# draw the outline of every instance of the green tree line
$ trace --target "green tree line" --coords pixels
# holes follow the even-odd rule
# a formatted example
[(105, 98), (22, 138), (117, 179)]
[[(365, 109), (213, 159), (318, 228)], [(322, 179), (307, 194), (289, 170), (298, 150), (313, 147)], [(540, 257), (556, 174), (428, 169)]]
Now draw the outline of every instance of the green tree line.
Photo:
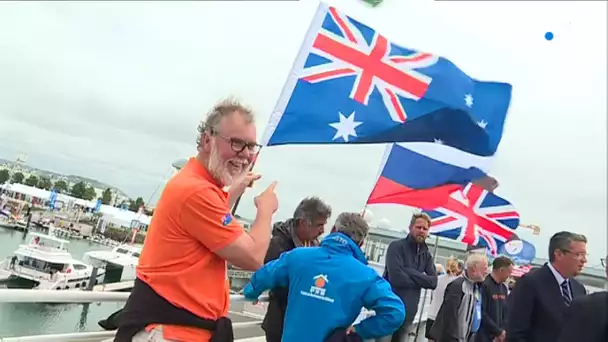
[[(13, 173), (11, 177), (8, 169), (2, 169), (0, 172), (0, 184), (3, 184), (10, 180), (13, 183), (18, 183), (50, 191), (53, 189), (60, 193), (68, 194), (74, 197), (86, 200), (94, 200), (97, 196), (95, 189), (91, 186), (87, 186), (84, 182), (79, 182), (75, 184), (70, 188), (67, 182), (59, 180), (54, 183), (47, 177), (38, 177), (32, 174), (26, 179), (24, 174), (20, 172)], [(102, 197), (102, 201), (105, 198), (108, 205), (111, 201), (112, 195), (110, 189), (106, 189)]]
[[(0, 184), (3, 184), (10, 180), (13, 183), (19, 183), (38, 188), (50, 191), (53, 189), (60, 193), (67, 194), (80, 199), (88, 200), (101, 199), (103, 205), (110, 205), (113, 197), (112, 191), (109, 187), (103, 191), (100, 197), (98, 197), (94, 188), (81, 181), (69, 187), (68, 183), (62, 180), (59, 180), (54, 183), (47, 177), (38, 177), (32, 174), (26, 179), (24, 174), (18, 171), (11, 176), (8, 169), (2, 169), (0, 172)], [(126, 203), (129, 209), (129, 210), (137, 212), (141, 206), (145, 204), (143, 197), (139, 197), (134, 200), (130, 200)]]

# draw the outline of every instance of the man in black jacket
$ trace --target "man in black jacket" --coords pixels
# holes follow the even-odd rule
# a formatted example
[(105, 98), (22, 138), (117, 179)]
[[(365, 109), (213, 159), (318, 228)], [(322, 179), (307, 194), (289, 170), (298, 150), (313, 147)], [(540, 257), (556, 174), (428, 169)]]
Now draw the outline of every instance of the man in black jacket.
[(384, 278), (390, 283), (393, 290), (401, 299), (406, 307), (406, 317), (402, 326), (390, 338), (386, 337), (380, 341), (405, 342), (417, 312), (421, 293), (421, 289), (435, 289), (437, 285), (437, 275), (432, 256), (425, 242), (428, 236), (431, 221), (429, 215), (422, 213), (412, 215), (409, 227), (409, 234), (403, 239), (393, 241), (388, 247), (385, 260)]
[(564, 231), (554, 234), (551, 238), (549, 244), (549, 263), (519, 279), (513, 291), (508, 312), (507, 329), (507, 342), (551, 342), (558, 341), (562, 327), (569, 323), (565, 321), (565, 314), (573, 299), (587, 295), (584, 286), (574, 278), (579, 274), (587, 261), (586, 238), (582, 235)]
[[(316, 197), (310, 197), (302, 200), (296, 208), (292, 218), (285, 221), (275, 223), (273, 227), (272, 236), (264, 262), (266, 263), (279, 258), (282, 253), (298, 247), (316, 246), (319, 244), (318, 237), (324, 232), (324, 228), (331, 214), (331, 208), (320, 199)], [(262, 324), (262, 327), (265, 332), (267, 342), (280, 342), (283, 330), (283, 324), (285, 312), (287, 306), (288, 288), (275, 288), (270, 291), (268, 308)]]
[(481, 328), (476, 335), (476, 342), (503, 342), (506, 337), (507, 301), (508, 290), (505, 283), (512, 273), (514, 266), (513, 262), (508, 257), (500, 256), (493, 260), (491, 274), (485, 278), (481, 287), (482, 305), (482, 313)]
[(574, 341), (595, 342), (608, 342), (608, 269), (605, 264), (605, 258), (602, 265), (606, 268), (606, 291), (601, 291), (582, 297), (575, 299), (566, 313), (565, 321), (559, 342), (570, 342)]

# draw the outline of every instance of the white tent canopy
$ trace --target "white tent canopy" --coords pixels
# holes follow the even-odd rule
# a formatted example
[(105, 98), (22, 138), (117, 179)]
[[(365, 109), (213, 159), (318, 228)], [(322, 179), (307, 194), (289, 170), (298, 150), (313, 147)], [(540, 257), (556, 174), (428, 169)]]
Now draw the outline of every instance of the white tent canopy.
[(0, 186), (6, 190), (15, 192), (19, 193), (23, 195), (34, 197), (42, 199), (48, 199), (51, 192), (46, 190), (33, 187), (22, 184), (14, 183), (16, 184), (5, 184)]
[[(22, 194), (23, 195), (34, 197), (45, 200), (50, 199), (51, 191), (46, 190), (33, 187), (18, 183), (14, 183), (12, 184), (5, 184), (0, 186), (1, 187), (6, 190)], [(82, 199), (77, 198), (64, 194), (58, 194), (57, 200), (65, 203), (72, 202), (78, 205), (93, 208), (96, 206), (96, 201), (89, 201)]]
[[(149, 225), (151, 220), (150, 216), (143, 214), (139, 214), (135, 212), (121, 209), (107, 205), (101, 205), (100, 212), (105, 220), (117, 225), (130, 227), (133, 220), (145, 225)], [(1, 188), (27, 196), (35, 197), (44, 200), (49, 200), (52, 191), (45, 190), (17, 183), (14, 184), (8, 184), (0, 185)], [(57, 200), (66, 203), (72, 202), (78, 205), (90, 208), (95, 208), (97, 201), (89, 201), (62, 194), (58, 194)]]
[(100, 209), (103, 219), (109, 222), (117, 225), (130, 227), (132, 222), (133, 221), (137, 221), (145, 225), (150, 225), (151, 217), (145, 214), (141, 214), (131, 211), (126, 210), (122, 210), (118, 208), (106, 205), (102, 205)]
[(114, 214), (107, 214), (107, 213), (103, 215), (103, 219), (111, 223), (122, 226), (130, 227), (133, 221), (137, 221), (142, 224), (146, 225), (150, 225), (151, 218), (144, 214), (140, 214), (130, 211), (124, 211)]

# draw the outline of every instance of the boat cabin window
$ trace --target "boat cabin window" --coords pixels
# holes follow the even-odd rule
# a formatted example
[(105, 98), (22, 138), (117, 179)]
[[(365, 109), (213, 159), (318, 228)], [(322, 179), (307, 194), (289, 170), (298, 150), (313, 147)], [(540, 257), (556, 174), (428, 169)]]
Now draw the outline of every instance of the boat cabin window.
[(53, 272), (62, 271), (67, 268), (67, 265), (60, 263), (54, 263), (28, 257), (25, 257), (20, 263), (20, 265), (26, 267), (36, 269), (42, 271), (48, 272), (55, 271)]
[(79, 270), (83, 270), (87, 268), (87, 266), (79, 264), (75, 264), (73, 265), (74, 269)]
[(129, 254), (129, 250), (121, 248), (117, 248), (116, 251), (118, 253), (125, 254)]
[(65, 271), (66, 268), (67, 270), (67, 265), (59, 263), (52, 263), (44, 262), (46, 263), (46, 267), (48, 271), (57, 271), (61, 272)]
[(118, 246), (115, 250), (115, 252), (122, 254), (129, 255), (131, 255), (138, 258), (140, 257), (140, 253), (127, 249), (119, 247)]

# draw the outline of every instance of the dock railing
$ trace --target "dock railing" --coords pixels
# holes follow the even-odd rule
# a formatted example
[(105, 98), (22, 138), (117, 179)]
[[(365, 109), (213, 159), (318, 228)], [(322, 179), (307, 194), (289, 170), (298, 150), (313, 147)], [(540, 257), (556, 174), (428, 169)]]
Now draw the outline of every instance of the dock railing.
[[(65, 290), (61, 291), (49, 290), (7, 289), (0, 289), (0, 303), (45, 303), (68, 304), (81, 304), (107, 302), (126, 302), (130, 294), (127, 292), (112, 292)], [(98, 332), (81, 332), (58, 334), (53, 334), (17, 337), (0, 337), (0, 342), (65, 342), (80, 341), (103, 342), (112, 341), (116, 331), (100, 331)], [(427, 300), (424, 308), (420, 305), (416, 319), (414, 321), (415, 324), (426, 322), (426, 313), (431, 300)], [(261, 320), (255, 320), (257, 321), (233, 323), (233, 328), (238, 329), (261, 325)], [(230, 303), (248, 302), (243, 295), (230, 294)], [(237, 340), (237, 342), (266, 342), (263, 336)], [(363, 309), (359, 319), (364, 319), (374, 314), (373, 311), (368, 311)], [(268, 296), (261, 296), (259, 302), (268, 302)], [(430, 292), (423, 291), (423, 296), (430, 296)], [(423, 337), (423, 332), (419, 337)]]
[[(126, 302), (130, 293), (122, 292), (65, 291), (41, 290), (17, 289), (0, 289), (0, 303), (55, 303), (62, 304), (75, 303), (80, 304), (104, 302)], [(97, 332), (82, 332), (40, 335), (17, 337), (0, 337), (0, 342), (61, 342), (84, 341), (98, 342), (106, 340), (112, 341), (116, 331), (101, 331)], [(261, 321), (257, 321), (233, 323), (233, 328), (237, 329), (261, 325)], [(266, 340), (262, 337), (255, 337), (238, 340), (238, 342), (262, 342)], [(231, 303), (238, 302), (244, 302), (245, 298), (241, 295), (230, 295)], [(268, 296), (260, 297), (260, 301), (268, 301)]]

